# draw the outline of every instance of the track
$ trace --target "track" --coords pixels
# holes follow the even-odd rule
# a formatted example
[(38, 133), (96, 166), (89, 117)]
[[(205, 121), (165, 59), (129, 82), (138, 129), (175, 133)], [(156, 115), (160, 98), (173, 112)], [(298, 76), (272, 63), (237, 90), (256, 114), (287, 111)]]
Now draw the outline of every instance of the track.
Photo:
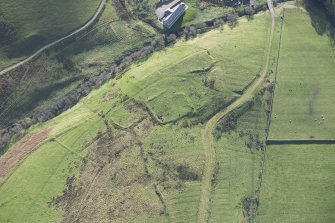
[(268, 0), (268, 5), (272, 20), (270, 35), (268, 41), (266, 49), (266, 56), (265, 63), (258, 79), (256, 79), (254, 83), (250, 85), (240, 97), (230, 105), (223, 110), (218, 113), (214, 116), (207, 122), (202, 134), (203, 136), (203, 145), (205, 156), (205, 168), (203, 177), (202, 181), (202, 185), (200, 199), (198, 211), (197, 222), (199, 223), (203, 223), (208, 221), (209, 208), (210, 198), (212, 187), (211, 183), (215, 166), (215, 152), (213, 140), (213, 131), (216, 127), (217, 123), (226, 115), (230, 112), (237, 108), (252, 98), (264, 81), (267, 74), (269, 65), (274, 32), (275, 26), (275, 18), (276, 16), (274, 11), (273, 6), (272, 0)]
[(1, 76), (10, 71), (30, 61), (43, 52), (48, 49), (67, 39), (72, 37), (84, 30), (94, 23), (94, 22), (103, 10), (106, 3), (106, 0), (101, 0), (101, 1), (98, 8), (92, 18), (88, 21), (85, 24), (69, 34), (44, 46), (37, 51), (33, 54), (24, 60), (1, 71), (0, 72), (0, 76)]

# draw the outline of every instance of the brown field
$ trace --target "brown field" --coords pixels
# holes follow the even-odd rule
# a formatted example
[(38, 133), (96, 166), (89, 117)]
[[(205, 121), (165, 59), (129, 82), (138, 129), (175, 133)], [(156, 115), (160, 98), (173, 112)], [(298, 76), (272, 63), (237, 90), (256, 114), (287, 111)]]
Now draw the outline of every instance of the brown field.
[(34, 135), (30, 135), (25, 137), (19, 142), (9, 151), (0, 159), (0, 178), (2, 178), (6, 176), (14, 167), (28, 156), (38, 145), (48, 137), (49, 133), (51, 130), (51, 128), (48, 128)]

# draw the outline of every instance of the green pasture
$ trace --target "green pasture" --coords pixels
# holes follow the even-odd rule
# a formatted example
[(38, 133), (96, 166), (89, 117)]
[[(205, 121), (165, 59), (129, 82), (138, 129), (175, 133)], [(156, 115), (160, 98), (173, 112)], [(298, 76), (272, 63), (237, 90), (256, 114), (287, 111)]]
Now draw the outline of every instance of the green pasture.
[(334, 191), (334, 180), (335, 166), (334, 162), (335, 154), (335, 145), (277, 145), (275, 146), (268, 146), (266, 154), (266, 162), (260, 199), (260, 204), (257, 222), (264, 223), (270, 222), (277, 223), (285, 222), (306, 223), (319, 222), (330, 223), (335, 221), (335, 215), (334, 204), (335, 200)]
[(277, 84), (275, 93), (269, 137), (271, 139), (335, 139), (334, 124), (335, 118), (333, 98), (335, 97), (334, 87), (335, 79), (334, 73), (335, 67), (335, 51), (330, 44), (327, 34), (319, 35), (312, 25), (312, 21), (307, 12), (297, 8), (286, 8), (284, 14), (284, 21), (277, 77)]
[(9, 1), (1, 0), (1, 10), (9, 22), (15, 26), (20, 36), (25, 37), (31, 34), (37, 34), (52, 39), (75, 28), (76, 28), (84, 23), (93, 15), (97, 8), (100, 0), (86, 1), (73, 0), (69, 1), (60, 0), (62, 1), (40, 0), (27, 0)]

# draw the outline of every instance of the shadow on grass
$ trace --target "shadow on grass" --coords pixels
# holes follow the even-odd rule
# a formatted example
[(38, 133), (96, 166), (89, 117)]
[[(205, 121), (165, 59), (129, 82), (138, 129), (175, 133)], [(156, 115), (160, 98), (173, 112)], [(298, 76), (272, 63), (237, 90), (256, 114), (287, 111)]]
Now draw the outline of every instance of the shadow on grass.
[(330, 43), (333, 48), (335, 48), (335, 24), (331, 24), (332, 18), (329, 16), (327, 16), (326, 9), (321, 2), (314, 1), (310, 0), (306, 0), (305, 3), (305, 7), (309, 14), (311, 18), (311, 23), (315, 30), (319, 35), (323, 35), (325, 34), (329, 37)]

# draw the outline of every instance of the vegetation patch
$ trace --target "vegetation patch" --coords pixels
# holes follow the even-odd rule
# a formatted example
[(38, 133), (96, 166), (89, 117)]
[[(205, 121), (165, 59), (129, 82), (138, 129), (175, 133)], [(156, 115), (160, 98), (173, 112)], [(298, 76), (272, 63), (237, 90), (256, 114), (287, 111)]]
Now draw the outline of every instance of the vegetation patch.
[(255, 222), (255, 219), (257, 215), (257, 211), (259, 204), (259, 198), (256, 196), (252, 197), (247, 197), (242, 200), (243, 213), (245, 218), (248, 219), (248, 222)]
[(237, 128), (237, 124), (238, 118), (248, 111), (251, 110), (254, 105), (254, 102), (252, 101), (248, 101), (248, 102), (242, 105), (242, 106), (228, 114), (223, 118), (219, 121), (213, 133), (215, 139), (219, 139), (223, 133), (228, 132)]

